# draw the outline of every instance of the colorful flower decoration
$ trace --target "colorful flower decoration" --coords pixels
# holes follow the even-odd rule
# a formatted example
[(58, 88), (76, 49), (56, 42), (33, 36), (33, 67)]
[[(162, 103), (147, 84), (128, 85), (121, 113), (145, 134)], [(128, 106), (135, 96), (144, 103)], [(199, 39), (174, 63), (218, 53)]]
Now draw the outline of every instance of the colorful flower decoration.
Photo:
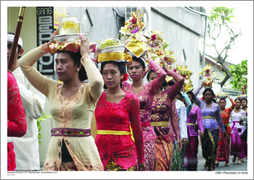
[(139, 16), (140, 11), (139, 9), (137, 13), (133, 12), (131, 12), (131, 16), (127, 22), (125, 22), (125, 26), (123, 27), (121, 27), (120, 33), (124, 35), (132, 35), (139, 32), (143, 30), (145, 26), (144, 22), (141, 19), (141, 17), (145, 14), (143, 13), (140, 15)]
[(211, 87), (213, 82), (213, 78), (214, 72), (212, 69), (212, 66), (209, 64), (203, 67), (201, 72), (198, 74), (201, 74), (205, 79), (204, 78), (205, 88), (207, 87)]
[(211, 78), (214, 73), (214, 71), (212, 69), (211, 65), (209, 64), (205, 66), (204, 66), (201, 72), (199, 73), (205, 77), (210, 77)]
[(124, 73), (124, 75), (122, 79), (122, 81), (127, 81), (128, 79), (128, 74), (126, 73)]
[(174, 71), (181, 75), (185, 79), (184, 84), (185, 91), (187, 92), (193, 89), (192, 85), (191, 87), (192, 82), (191, 78), (190, 78), (193, 73), (193, 72), (187, 69), (189, 67), (186, 65), (184, 66), (180, 65), (176, 65), (174, 69)]
[(169, 45), (165, 43), (167, 42), (163, 39), (164, 34), (157, 29), (154, 31), (150, 31), (151, 33), (150, 39), (146, 41), (148, 48), (149, 46), (148, 50), (151, 54), (151, 56), (153, 59), (158, 58), (165, 58), (163, 57), (165, 54), (165, 48)]
[(184, 66), (180, 65), (176, 65), (174, 69), (175, 73), (176, 72), (185, 78), (186, 78), (189, 73), (189, 72), (186, 65)]
[[(70, 42), (66, 42), (62, 41), (62, 42), (51, 43), (49, 46), (49, 52), (50, 54), (54, 54), (61, 51), (74, 52), (79, 52), (80, 50), (81, 43), (80, 41)], [(90, 52), (95, 52), (96, 46), (96, 44), (94, 43), (90, 43)]]
[(131, 16), (130, 19), (125, 22), (125, 26), (123, 28), (122, 26), (120, 32), (123, 36), (121, 41), (125, 35), (128, 37), (125, 44), (126, 49), (132, 54), (139, 58), (147, 49), (146, 44), (144, 43), (146, 40), (146, 39), (141, 33), (145, 26), (145, 25), (141, 18), (142, 17), (144, 13), (143, 13), (140, 15), (139, 16), (140, 10), (137, 11), (139, 12), (131, 12)]
[(176, 61), (174, 56), (172, 56), (173, 52), (174, 51), (169, 50), (165, 50), (165, 55), (164, 53), (163, 58), (168, 65), (171, 66), (176, 62), (174, 61)]

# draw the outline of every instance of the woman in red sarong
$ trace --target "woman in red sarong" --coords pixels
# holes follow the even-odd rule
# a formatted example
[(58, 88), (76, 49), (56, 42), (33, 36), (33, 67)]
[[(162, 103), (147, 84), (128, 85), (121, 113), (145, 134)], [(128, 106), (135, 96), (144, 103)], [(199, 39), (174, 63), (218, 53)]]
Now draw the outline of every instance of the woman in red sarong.
[[(7, 114), (7, 123), (8, 121), (7, 128), (7, 136), (10, 137), (21, 137), (25, 135), (27, 128), (25, 114), (18, 86), (16, 80), (11, 72), (8, 71), (7, 74), (8, 81), (7, 86), (8, 97)], [(10, 138), (7, 138), (7, 170), (10, 171), (15, 171), (16, 166), (15, 159), (14, 147), (12, 142), (10, 142)]]
[(221, 140), (219, 141), (217, 151), (217, 156), (216, 160), (215, 165), (218, 166), (220, 161), (225, 161), (225, 166), (229, 166), (229, 148), (231, 136), (231, 129), (229, 125), (229, 122), (230, 114), (234, 108), (235, 104), (235, 102), (228, 96), (232, 104), (230, 108), (225, 109), (226, 103), (226, 102), (225, 98), (221, 98), (219, 101), (220, 110), (222, 119), (226, 130), (226, 138), (223, 138), (223, 135), (220, 129), (219, 132), (219, 136)]

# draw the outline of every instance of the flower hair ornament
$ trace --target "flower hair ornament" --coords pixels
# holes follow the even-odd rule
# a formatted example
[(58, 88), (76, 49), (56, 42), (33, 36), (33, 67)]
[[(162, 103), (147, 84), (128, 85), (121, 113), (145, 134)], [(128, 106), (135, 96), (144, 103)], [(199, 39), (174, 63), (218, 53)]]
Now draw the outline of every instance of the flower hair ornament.
[(126, 73), (125, 72), (123, 76), (121, 76), (121, 80), (123, 81), (127, 81), (128, 80), (128, 76), (130, 76)]

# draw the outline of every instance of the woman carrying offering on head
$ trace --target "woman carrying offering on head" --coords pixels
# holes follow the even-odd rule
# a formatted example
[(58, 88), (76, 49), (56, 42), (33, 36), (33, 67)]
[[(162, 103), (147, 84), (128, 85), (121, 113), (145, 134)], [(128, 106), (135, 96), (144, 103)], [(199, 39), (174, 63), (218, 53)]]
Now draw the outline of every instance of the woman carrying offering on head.
[[(144, 159), (143, 134), (140, 121), (140, 110), (138, 98), (131, 93), (125, 92), (121, 89), (122, 85), (122, 82), (126, 81), (128, 76), (126, 72), (125, 65), (128, 62), (123, 62), (123, 57), (128, 56), (123, 52), (116, 52), (117, 47), (111, 47), (112, 52), (103, 53), (99, 54), (98, 62), (101, 63), (101, 72), (104, 82), (104, 87), (105, 89), (98, 101), (95, 112), (97, 130), (96, 143), (105, 171), (134, 171), (134, 167), (138, 162), (138, 170), (143, 171), (145, 170)], [(111, 58), (113, 57), (120, 57), (117, 59)], [(109, 56), (109, 54), (113, 54), (113, 56)]]
[(229, 166), (229, 149), (231, 134), (231, 129), (229, 125), (229, 121), (230, 115), (232, 111), (234, 108), (235, 104), (233, 100), (233, 98), (232, 100), (228, 94), (228, 97), (230, 100), (232, 104), (231, 107), (227, 108), (227, 109), (225, 108), (226, 104), (226, 99), (224, 98), (220, 98), (219, 103), (221, 115), (226, 131), (226, 136), (224, 139), (221, 130), (219, 130), (219, 135), (221, 140), (219, 141), (217, 151), (217, 156), (216, 160), (215, 165), (218, 166), (220, 161), (225, 161), (225, 166)]
[[(74, 42), (62, 42), (58, 43), (51, 41), (40, 46), (32, 50), (22, 57), (19, 61), (20, 66), (25, 75), (32, 85), (45, 95), (49, 99), (50, 105), (50, 110), (53, 120), (53, 128), (51, 131), (51, 139), (49, 144), (46, 158), (43, 169), (45, 171), (102, 171), (103, 168), (98, 151), (90, 131), (91, 121), (95, 108), (97, 102), (103, 90), (103, 80), (99, 71), (90, 57), (89, 46), (89, 39), (82, 34), (78, 37), (82, 40)], [(60, 81), (59, 82), (41, 75), (32, 65), (41, 57), (50, 52), (51, 54), (58, 53), (55, 60), (56, 64), (56, 72)], [(87, 78), (90, 83), (83, 83)]]
[[(180, 134), (178, 117), (175, 105), (174, 100), (175, 97), (182, 87), (183, 86), (184, 78), (175, 72), (169, 69), (167, 64), (164, 59), (162, 59), (163, 67), (166, 73), (174, 78), (176, 82), (174, 85), (164, 90), (163, 91), (162, 87), (157, 90), (154, 97), (152, 107), (151, 124), (156, 134), (155, 145), (155, 152), (156, 156), (155, 163), (155, 171), (171, 171), (171, 164), (173, 153), (174, 134), (176, 135), (177, 139), (178, 146), (178, 150), (182, 149), (182, 145), (180, 139)], [(159, 76), (152, 70), (150, 70), (147, 75), (147, 78), (150, 83), (156, 80)], [(164, 86), (168, 83), (165, 80), (162, 86)]]
[(218, 146), (219, 134), (219, 128), (220, 128), (223, 134), (224, 139), (226, 135), (226, 133), (225, 128), (221, 117), (219, 105), (215, 103), (213, 98), (215, 97), (213, 90), (210, 88), (206, 88), (203, 92), (203, 96), (204, 100), (202, 102), (197, 96), (198, 93), (205, 84), (204, 81), (199, 88), (194, 92), (195, 98), (194, 103), (198, 105), (201, 111), (203, 124), (204, 132), (204, 134), (201, 139), (202, 145), (202, 152), (203, 156), (206, 160), (204, 167), (208, 167), (208, 171), (214, 171), (215, 168), (214, 163), (215, 165), (216, 155), (216, 150)]
[[(156, 135), (152, 126), (151, 125), (151, 120), (152, 104), (155, 93), (159, 90), (165, 79), (166, 75), (165, 71), (155, 62), (151, 58), (149, 51), (145, 51), (145, 54), (141, 56), (143, 58), (132, 57), (132, 64), (127, 66), (127, 70), (129, 75), (133, 82), (132, 84), (126, 83), (128, 82), (123, 82), (123, 90), (132, 94), (134, 94), (138, 97), (140, 105), (140, 113), (141, 123), (143, 131), (144, 142), (145, 160), (145, 171), (154, 171), (155, 165), (155, 143)], [(145, 63), (143, 59), (149, 64), (149, 69), (154, 70), (157, 75), (156, 79), (146, 84), (142, 81), (146, 71)]]

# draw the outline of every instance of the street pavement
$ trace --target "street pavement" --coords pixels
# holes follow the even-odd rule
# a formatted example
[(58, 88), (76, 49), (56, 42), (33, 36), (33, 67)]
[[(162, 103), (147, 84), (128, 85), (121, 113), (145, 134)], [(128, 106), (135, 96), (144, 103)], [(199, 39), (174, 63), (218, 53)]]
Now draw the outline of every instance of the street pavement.
[[(215, 171), (248, 171), (247, 165), (248, 159), (247, 161), (245, 157), (244, 159), (244, 163), (243, 161), (241, 165), (236, 164), (238, 163), (237, 162), (233, 163), (232, 160), (233, 156), (230, 156), (229, 167), (225, 167), (225, 162), (219, 162), (219, 167), (215, 166)], [(198, 164), (197, 171), (206, 171), (208, 170), (203, 167), (205, 163), (205, 159), (202, 156), (202, 150), (201, 146), (199, 146), (198, 153)]]
[[(244, 162), (240, 165), (239, 165), (235, 162), (234, 164), (232, 161), (233, 156), (230, 156), (230, 163), (229, 161), (230, 166), (229, 167), (225, 167), (225, 162), (219, 162), (219, 166), (217, 167), (216, 165), (215, 170), (216, 171), (238, 171), (240, 172), (245, 171), (249, 171), (251, 170), (247, 168), (247, 164), (248, 160), (245, 158), (244, 157)], [(205, 159), (202, 156), (202, 149), (200, 145), (199, 144), (198, 153), (198, 164), (197, 171), (206, 171), (208, 170), (203, 167), (205, 163)], [(42, 171), (42, 167), (43, 168), (42, 166), (39, 171)]]

